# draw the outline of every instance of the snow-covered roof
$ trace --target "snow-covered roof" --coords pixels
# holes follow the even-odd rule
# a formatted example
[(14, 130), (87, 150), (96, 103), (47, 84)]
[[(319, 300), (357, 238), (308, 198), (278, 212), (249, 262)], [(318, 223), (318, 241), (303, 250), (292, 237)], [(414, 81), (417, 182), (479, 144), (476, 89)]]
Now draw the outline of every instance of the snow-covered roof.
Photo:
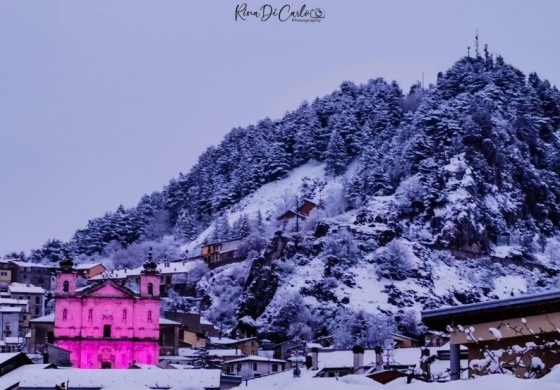
[(236, 344), (247, 341), (256, 340), (258, 339), (255, 337), (246, 338), (240, 339), (233, 339), (225, 337), (210, 337), (210, 340), (212, 344), (221, 345), (227, 345)]
[(56, 265), (51, 265), (36, 263), (27, 262), (23, 261), (11, 261), (11, 263), (15, 264), (19, 267), (26, 267), (43, 268), (56, 269), (59, 267)]
[(468, 325), (471, 314), (476, 317), (476, 321), (470, 323), (483, 322), (510, 318), (513, 312), (517, 318), (521, 309), (524, 316), (550, 313), (559, 311), (560, 299), (560, 290), (551, 292), (521, 296), (505, 299), (441, 308), (422, 312), (422, 321), (431, 327), (438, 329), (445, 329), (450, 322), (451, 317), (457, 320), (465, 319)]
[(55, 314), (53, 313), (46, 315), (32, 319), (30, 322), (34, 322), (47, 323), (52, 322), (54, 323), (55, 318)]
[(35, 375), (25, 375), (20, 382), (20, 388), (52, 388), (55, 384), (69, 381), (72, 388), (108, 388), (123, 389), (144, 388), (168, 387), (172, 389), (184, 389), (186, 384), (193, 388), (219, 388), (221, 371), (216, 369), (178, 370), (125, 370), (81, 369), (71, 368), (67, 369), (47, 370)]
[(101, 263), (84, 263), (80, 264), (77, 264), (73, 267), (77, 270), (87, 270), (95, 267), (99, 265), (103, 266), (103, 264)]
[(46, 292), (45, 291), (42, 287), (38, 287), (31, 284), (28, 285), (26, 284), (14, 282), (8, 286), (8, 290), (12, 293), (17, 293), (38, 294), (43, 294)]
[[(218, 357), (241, 356), (245, 356), (240, 350), (236, 349), (209, 349), (209, 355)], [(192, 348), (178, 348), (178, 352), (181, 357), (192, 357), (197, 356), (197, 350)]]
[[(0, 389), (10, 389), (14, 388), (20, 382), (23, 377), (34, 376), (38, 376), (39, 373), (35, 370), (40, 370), (51, 367), (51, 364), (27, 364), (1, 376), (0, 379)], [(17, 353), (13, 354), (17, 356)]]
[(248, 356), (241, 358), (227, 361), (225, 364), (235, 363), (248, 362), (246, 361), (253, 362), (258, 362), (279, 363), (288, 363), (284, 360), (276, 359), (260, 356), (252, 355), (253, 356)]
[(0, 353), (0, 365), (4, 363), (10, 359), (11, 359), (22, 352), (13, 352), (11, 353)]
[(160, 318), (159, 323), (165, 325), (176, 325), (180, 326), (182, 324), (179, 322), (171, 320), (161, 317)]
[[(161, 275), (184, 273), (189, 272), (203, 261), (201, 260), (194, 260), (190, 261), (181, 261), (161, 263), (157, 265), (157, 270)], [(94, 276), (89, 280), (101, 280), (109, 278), (120, 279), (124, 279), (130, 276), (139, 276), (144, 269), (142, 265), (141, 267), (130, 269), (109, 270), (99, 275)]]
[(28, 304), (30, 302), (26, 299), (8, 298), (1, 297), (3, 298), (0, 298), (0, 306), (5, 305), (20, 305), (24, 306)]
[(5, 313), (19, 313), (22, 311), (23, 307), (19, 306), (11, 307), (13, 306), (0, 306), (0, 312)]
[(20, 344), (25, 341), (25, 337), (9, 336), (9, 337), (5, 337), (4, 340), (6, 344)]

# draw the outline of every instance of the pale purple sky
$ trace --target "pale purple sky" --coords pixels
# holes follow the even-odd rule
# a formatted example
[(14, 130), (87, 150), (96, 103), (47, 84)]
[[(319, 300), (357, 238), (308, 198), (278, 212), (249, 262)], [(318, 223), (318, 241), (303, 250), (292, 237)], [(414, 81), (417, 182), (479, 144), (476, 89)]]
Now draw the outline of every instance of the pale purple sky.
[(478, 28), (481, 42), (489, 44), (489, 51), (502, 54), (507, 61), (527, 73), (535, 71), (556, 85), (560, 84), (558, 65), (560, 58), (559, 29), (560, 1), (375, 1), (371, 0), (247, 1), (247, 8), (256, 10), (264, 4), (321, 7), (327, 16), (319, 23), (233, 21), (237, 1), (78, 0), (54, 1), (5, 0), (0, 3), (0, 254), (40, 247), (49, 238), (69, 239), (74, 231), (122, 203), (125, 207), (134, 206), (143, 194), (158, 190), (181, 171), (186, 173), (206, 147), (217, 143), (232, 127), (248, 125), (268, 116), (276, 119), (305, 100), (332, 92), (344, 79), (359, 82), (378, 77), (397, 80), (405, 91), (425, 74), (426, 85), (467, 51)]

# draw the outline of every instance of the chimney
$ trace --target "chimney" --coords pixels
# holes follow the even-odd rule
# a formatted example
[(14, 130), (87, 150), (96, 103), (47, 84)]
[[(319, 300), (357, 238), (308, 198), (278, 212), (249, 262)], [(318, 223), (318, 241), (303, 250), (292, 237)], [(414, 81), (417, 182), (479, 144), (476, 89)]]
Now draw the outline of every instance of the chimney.
[(352, 348), (353, 356), (353, 364), (354, 374), (363, 374), (364, 370), (363, 369), (364, 352), (364, 348), (358, 345), (356, 345)]
[(319, 350), (317, 347), (313, 347), (312, 349), (311, 347), (312, 366), (312, 370), (318, 370), (318, 356)]
[(376, 372), (384, 370), (383, 369), (383, 360), (382, 358), (383, 348), (379, 345), (375, 347), (375, 360), (376, 366), (375, 370)]

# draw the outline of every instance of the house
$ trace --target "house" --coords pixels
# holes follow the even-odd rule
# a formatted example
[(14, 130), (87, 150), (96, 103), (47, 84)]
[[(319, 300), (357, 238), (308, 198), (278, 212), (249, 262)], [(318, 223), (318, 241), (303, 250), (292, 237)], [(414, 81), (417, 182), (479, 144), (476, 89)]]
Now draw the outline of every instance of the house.
[(20, 330), (19, 326), (22, 309), (21, 307), (0, 307), (0, 325), (1, 327), (0, 352), (12, 352), (21, 351), (22, 344), (25, 344), (25, 335), (20, 335)]
[(180, 323), (181, 327), (179, 334), (179, 339), (182, 346), (193, 347), (201, 347), (205, 345), (207, 336), (217, 337), (220, 334), (218, 329), (213, 325), (202, 317), (199, 313), (191, 313), (170, 311), (166, 311), (163, 315), (167, 318)]
[(28, 299), (29, 318), (32, 319), (43, 315), (45, 307), (45, 291), (44, 287), (36, 286), (30, 283), (21, 283), (13, 282), (8, 287), (8, 292), (11, 298), (21, 300)]
[(398, 334), (393, 333), (389, 335), (389, 337), (392, 342), (394, 348), (408, 348), (417, 347), (418, 345), (418, 340), (415, 339), (410, 337), (399, 334)]
[(291, 357), (296, 350), (301, 354), (305, 353), (307, 349), (307, 346), (305, 342), (301, 340), (290, 340), (285, 342), (278, 344), (274, 346), (274, 352), (273, 356), (278, 359), (287, 359)]
[(7, 290), (7, 286), (12, 282), (12, 277), (13, 271), (12, 273), (13, 266), (10, 261), (6, 260), (1, 260), (0, 258), (0, 287), (3, 291)]
[(295, 210), (288, 210), (278, 217), (277, 219), (286, 221), (290, 219), (296, 218), (305, 219), (308, 217), (312, 210), (314, 210), (317, 206), (317, 204), (308, 199), (303, 199), (301, 205)]
[(239, 246), (242, 240), (238, 238), (234, 239), (228, 240), (223, 241), (215, 242), (202, 246), (201, 251), (202, 256), (209, 265), (210, 266), (214, 266), (223, 265), (227, 263), (235, 260), (235, 253)]
[(222, 337), (210, 337), (210, 341), (213, 348), (222, 348), (237, 349), (242, 353), (246, 355), (258, 355), (260, 344), (259, 340), (255, 337), (246, 338), (242, 339), (233, 339)]
[(75, 268), (79, 276), (85, 279), (89, 279), (95, 276), (103, 274), (106, 270), (106, 268), (103, 264), (99, 263), (86, 263), (82, 264), (75, 264)]
[(45, 290), (50, 291), (54, 290), (56, 283), (56, 275), (57, 265), (51, 265), (27, 262), (28, 261), (9, 261), (12, 265), (12, 282), (15, 282), (25, 284), (29, 283), (35, 286), (41, 287)]
[(71, 260), (66, 259), (60, 263), (61, 267), (57, 274), (57, 281), (55, 301), (54, 336), (54, 344), (59, 347), (71, 351), (72, 366), (80, 368), (127, 368), (132, 361), (141, 364), (157, 364), (159, 355), (159, 340), (160, 334), (159, 315), (160, 309), (159, 290), (160, 276), (150, 254), (140, 277), (140, 291), (137, 293), (109, 279), (82, 289), (76, 289), (77, 273)]
[(22, 299), (6, 298), (2, 297), (0, 300), (0, 307), (20, 307), (21, 311), (19, 322), (20, 328), (25, 328), (29, 327), (30, 314), (29, 313), (29, 299)]
[[(157, 270), (160, 276), (160, 296), (165, 296), (169, 288), (173, 288), (177, 291), (181, 290), (185, 283), (185, 278), (191, 270), (201, 265), (202, 260), (197, 260), (189, 261), (183, 260), (181, 261), (166, 261), (157, 265)], [(141, 276), (143, 272), (143, 266), (131, 269), (108, 270), (103, 273), (92, 277), (88, 279), (88, 283), (96, 283), (109, 278), (121, 284), (139, 284)]]
[(224, 369), (229, 374), (234, 374), (242, 377), (245, 379), (251, 379), (257, 377), (279, 373), (285, 370), (287, 363), (285, 360), (275, 359), (259, 356), (248, 356), (242, 358), (231, 360), (224, 363)]
[(29, 321), (30, 331), (30, 336), (28, 339), (28, 345), (27, 350), (31, 353), (41, 353), (45, 352), (45, 347), (47, 343), (54, 344), (54, 313), (51, 314), (35, 318)]
[[(461, 345), (468, 348), (469, 376), (484, 374), (482, 362), (485, 353), (500, 361), (503, 368), (520, 377), (526, 376), (537, 377), (547, 374), (560, 360), (556, 345), (560, 323), (560, 291), (522, 296), (507, 299), (422, 311), (422, 321), (431, 329), (450, 333), (450, 367), (452, 379), (458, 379), (460, 370), (459, 363)], [(498, 350), (506, 351), (502, 354), (496, 354), (491, 351)]]
[(159, 335), (159, 339), (160, 355), (178, 355), (180, 327), (182, 327), (181, 323), (165, 318), (160, 318), (159, 321), (160, 328)]

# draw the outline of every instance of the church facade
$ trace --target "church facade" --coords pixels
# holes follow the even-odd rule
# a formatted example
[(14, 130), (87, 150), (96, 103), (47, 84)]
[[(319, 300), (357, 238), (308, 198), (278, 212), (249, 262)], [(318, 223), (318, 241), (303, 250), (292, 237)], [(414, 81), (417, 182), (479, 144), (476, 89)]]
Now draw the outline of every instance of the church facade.
[(54, 331), (55, 345), (71, 351), (70, 360), (75, 368), (128, 368), (131, 363), (150, 364), (157, 364), (159, 360), (159, 322), (160, 306), (159, 291), (160, 277), (156, 268), (156, 264), (151, 261), (144, 265), (144, 270), (140, 277), (140, 292), (135, 292), (109, 279), (104, 280), (98, 284), (81, 289), (76, 289), (77, 273), (71, 261), (64, 260), (57, 274), (56, 286)]

